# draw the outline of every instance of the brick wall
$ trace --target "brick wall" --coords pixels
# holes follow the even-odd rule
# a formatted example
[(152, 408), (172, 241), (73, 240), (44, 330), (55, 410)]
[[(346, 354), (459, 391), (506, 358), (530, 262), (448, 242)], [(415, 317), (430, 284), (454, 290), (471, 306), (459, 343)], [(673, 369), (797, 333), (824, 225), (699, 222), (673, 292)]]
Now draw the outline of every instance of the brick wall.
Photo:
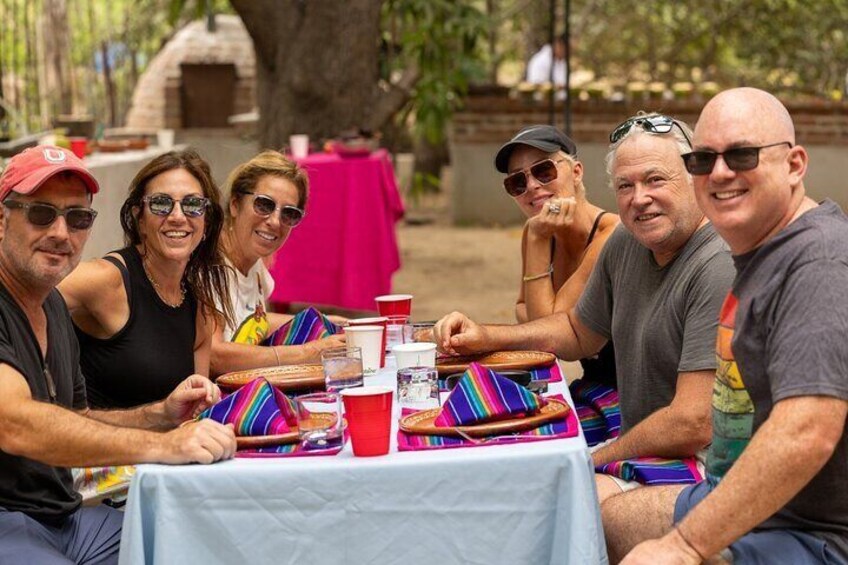
[[(548, 123), (549, 115), (547, 102), (527, 101), (501, 96), (471, 96), (464, 109), (453, 118), (452, 139), (454, 143), (503, 143), (524, 126), (536, 123)], [(699, 102), (646, 100), (641, 102), (578, 101), (572, 104), (572, 136), (578, 144), (586, 142), (606, 143), (610, 132), (618, 123), (640, 111), (658, 111), (682, 120), (694, 127), (703, 104)], [(848, 103), (816, 102), (786, 103), (796, 125), (798, 143), (802, 144), (835, 145), (848, 145)], [(562, 102), (555, 107), (556, 124), (562, 128), (564, 122)]]

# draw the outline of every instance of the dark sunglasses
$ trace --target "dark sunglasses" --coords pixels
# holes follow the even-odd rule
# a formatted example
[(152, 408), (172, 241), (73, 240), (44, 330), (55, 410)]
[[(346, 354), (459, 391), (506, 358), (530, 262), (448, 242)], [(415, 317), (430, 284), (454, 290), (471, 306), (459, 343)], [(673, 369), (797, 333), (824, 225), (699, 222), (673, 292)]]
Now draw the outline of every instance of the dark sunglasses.
[(305, 216), (305, 212), (301, 209), (297, 207), (289, 205), (283, 205), (279, 206), (271, 197), (246, 191), (237, 191), (237, 193), (253, 197), (253, 209), (256, 214), (263, 217), (270, 217), (275, 211), (279, 210), (281, 223), (290, 227), (294, 227), (298, 225)]
[(736, 147), (723, 152), (701, 151), (694, 151), (682, 155), (687, 171), (693, 175), (707, 175), (711, 173), (719, 156), (721, 156), (728, 168), (736, 172), (746, 171), (755, 169), (759, 163), (759, 153), (761, 149), (784, 145), (788, 145), (791, 150), (793, 146), (791, 142), (785, 141), (757, 147)]
[(664, 115), (657, 116), (643, 117), (638, 116), (631, 118), (620, 124), (612, 131), (609, 138), (611, 143), (615, 143), (622, 139), (634, 126), (638, 126), (648, 133), (662, 134), (669, 133), (676, 125), (683, 135), (690, 147), (692, 143), (685, 131), (674, 119)]
[(160, 216), (166, 216), (170, 215), (174, 208), (176, 202), (179, 202), (183, 214), (187, 217), (198, 217), (203, 216), (210, 201), (205, 197), (193, 195), (186, 196), (182, 200), (178, 201), (166, 194), (155, 194), (141, 199), (146, 202), (151, 213)]
[(2, 202), (7, 207), (11, 209), (21, 209), (26, 210), (26, 219), (33, 225), (41, 227), (47, 227), (54, 223), (59, 216), (64, 216), (67, 225), (70, 229), (77, 230), (86, 230), (91, 228), (97, 215), (96, 211), (92, 209), (83, 207), (71, 207), (64, 209), (57, 208), (49, 204), (41, 203), (26, 203), (13, 200)]
[(521, 170), (510, 174), (504, 178), (503, 183), (504, 187), (510, 196), (517, 197), (521, 196), (527, 191), (529, 178), (528, 173), (534, 177), (540, 184), (544, 185), (550, 183), (558, 177), (558, 170), (556, 165), (561, 162), (566, 160), (566, 158), (562, 158), (558, 160), (546, 159), (536, 163), (527, 168)]

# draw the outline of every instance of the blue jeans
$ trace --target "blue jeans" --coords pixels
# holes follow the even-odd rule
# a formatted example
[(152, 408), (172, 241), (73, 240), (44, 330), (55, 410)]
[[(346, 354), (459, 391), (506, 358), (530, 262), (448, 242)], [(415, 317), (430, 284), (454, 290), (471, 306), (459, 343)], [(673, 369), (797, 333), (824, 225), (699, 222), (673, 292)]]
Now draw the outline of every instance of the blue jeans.
[(69, 516), (61, 525), (55, 526), (44, 524), (20, 512), (8, 512), (0, 507), (0, 563), (29, 565), (77, 563), (91, 565), (116, 564), (118, 560), (123, 513), (115, 509), (102, 505), (96, 507), (79, 509)]
[[(730, 545), (734, 565), (770, 565), (843, 564), (844, 562), (829, 548), (824, 540), (802, 531), (782, 529), (768, 529), (749, 532)], [(698, 484), (686, 487), (677, 498), (674, 511), (674, 524), (678, 523), (683, 517), (713, 490), (707, 480)]]

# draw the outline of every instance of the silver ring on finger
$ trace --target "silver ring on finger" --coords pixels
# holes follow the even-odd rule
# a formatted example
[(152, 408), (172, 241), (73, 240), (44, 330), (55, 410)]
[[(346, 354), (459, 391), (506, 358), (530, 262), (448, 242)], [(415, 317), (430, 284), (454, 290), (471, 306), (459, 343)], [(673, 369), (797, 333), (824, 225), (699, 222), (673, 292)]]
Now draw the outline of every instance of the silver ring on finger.
[(561, 209), (560, 205), (558, 204), (553, 204), (549, 206), (549, 208), (548, 212), (552, 214), (556, 214), (560, 213)]

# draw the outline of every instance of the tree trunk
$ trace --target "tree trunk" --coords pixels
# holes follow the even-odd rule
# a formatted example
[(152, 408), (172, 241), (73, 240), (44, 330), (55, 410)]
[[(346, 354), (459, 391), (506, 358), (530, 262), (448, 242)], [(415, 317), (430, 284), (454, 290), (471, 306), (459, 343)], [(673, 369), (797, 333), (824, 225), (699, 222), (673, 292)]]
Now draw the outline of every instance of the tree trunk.
[(331, 137), (344, 130), (361, 127), (375, 128), (383, 125), (372, 123), (372, 116), (379, 113), (384, 94), (378, 87), (380, 16), (382, 0), (348, 0), (342, 3), (334, 0), (231, 0), (231, 4), (242, 19), (254, 43), (257, 69), (257, 97), (260, 114), (259, 135), (261, 147), (282, 148), (291, 133), (307, 133), (314, 140)]
[(70, 114), (73, 101), (70, 77), (71, 72), (69, 31), (66, 0), (43, 0), (43, 16), (41, 20), (41, 37), (43, 41), (44, 85), (46, 92), (50, 93), (50, 113), (54, 118), (56, 114)]

